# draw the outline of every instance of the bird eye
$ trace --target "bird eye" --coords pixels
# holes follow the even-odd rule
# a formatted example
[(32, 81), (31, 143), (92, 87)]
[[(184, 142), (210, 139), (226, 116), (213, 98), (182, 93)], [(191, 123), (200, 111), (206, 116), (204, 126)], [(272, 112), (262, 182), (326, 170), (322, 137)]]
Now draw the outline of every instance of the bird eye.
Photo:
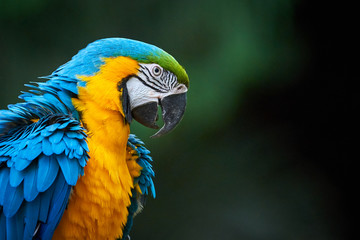
[(162, 73), (162, 68), (161, 67), (156, 65), (156, 67), (155, 65), (152, 69), (152, 72), (154, 76), (160, 76)]

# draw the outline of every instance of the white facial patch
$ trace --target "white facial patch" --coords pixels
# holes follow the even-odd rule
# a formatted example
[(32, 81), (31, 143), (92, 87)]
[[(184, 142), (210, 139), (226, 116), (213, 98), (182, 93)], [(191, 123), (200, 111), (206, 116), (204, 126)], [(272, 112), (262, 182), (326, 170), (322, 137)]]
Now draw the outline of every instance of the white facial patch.
[(133, 77), (128, 80), (126, 84), (128, 91), (130, 102), (131, 109), (133, 109), (138, 106), (151, 102), (158, 102), (159, 97), (159, 93), (147, 86), (143, 84), (140, 80), (134, 77)]
[(138, 75), (133, 77), (128, 80), (126, 84), (128, 91), (130, 102), (131, 109), (150, 102), (157, 102), (167, 96), (175, 94), (179, 94), (187, 92), (187, 87), (183, 84), (179, 84), (175, 75), (169, 71), (165, 70), (157, 64), (140, 64), (140, 67)]

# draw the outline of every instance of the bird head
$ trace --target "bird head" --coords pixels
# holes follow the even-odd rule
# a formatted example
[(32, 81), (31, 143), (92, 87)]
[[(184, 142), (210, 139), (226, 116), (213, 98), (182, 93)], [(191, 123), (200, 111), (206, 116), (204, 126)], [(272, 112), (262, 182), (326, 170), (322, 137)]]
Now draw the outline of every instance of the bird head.
[(186, 103), (186, 95), (189, 85), (189, 79), (183, 67), (169, 54), (163, 50), (153, 45), (133, 40), (121, 38), (109, 38), (99, 40), (92, 43), (82, 50), (69, 61), (53, 73), (53, 76), (59, 76), (66, 77), (70, 79), (78, 79), (79, 90), (79, 95), (85, 96), (100, 105), (105, 109), (113, 111), (118, 111), (124, 118), (126, 122), (130, 123), (134, 119), (145, 126), (156, 129), (160, 127), (155, 123), (158, 119), (158, 107), (161, 107), (164, 126), (152, 137), (158, 137), (163, 135), (175, 128), (182, 118), (185, 111)]

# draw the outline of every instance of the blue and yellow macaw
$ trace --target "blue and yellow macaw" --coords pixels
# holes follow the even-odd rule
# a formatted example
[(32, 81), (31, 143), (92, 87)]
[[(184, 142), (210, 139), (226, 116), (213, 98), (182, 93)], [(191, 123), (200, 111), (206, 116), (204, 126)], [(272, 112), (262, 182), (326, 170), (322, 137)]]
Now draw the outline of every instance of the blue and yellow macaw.
[(158, 47), (138, 41), (120, 38), (109, 38), (93, 42), (46, 78), (46, 82), (27, 85), (32, 89), (19, 96), (24, 102), (8, 106), (8, 110), (0, 110), (0, 240), (44, 239), (127, 239), (133, 222), (133, 218), (142, 208), (144, 197), (150, 194), (155, 198), (155, 191), (153, 181), (154, 174), (151, 164), (152, 160), (143, 142), (130, 133), (129, 125), (133, 119), (148, 127), (156, 128), (158, 106), (161, 106), (164, 125), (153, 137), (157, 137), (167, 133), (179, 123), (184, 113), (189, 80), (185, 71), (173, 57)]

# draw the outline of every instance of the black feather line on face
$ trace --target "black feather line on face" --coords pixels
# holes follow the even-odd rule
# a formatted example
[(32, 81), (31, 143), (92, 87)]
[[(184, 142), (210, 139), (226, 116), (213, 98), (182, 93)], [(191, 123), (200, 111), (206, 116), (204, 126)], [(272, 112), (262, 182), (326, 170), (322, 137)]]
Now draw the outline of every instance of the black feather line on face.
[(131, 110), (130, 100), (127, 87), (126, 84), (128, 80), (132, 77), (134, 77), (134, 75), (131, 75), (123, 79), (118, 84), (118, 90), (122, 93), (120, 97), (120, 98), (122, 105), (123, 111), (125, 115), (125, 120), (127, 123), (131, 123), (133, 118), (132, 119)]

